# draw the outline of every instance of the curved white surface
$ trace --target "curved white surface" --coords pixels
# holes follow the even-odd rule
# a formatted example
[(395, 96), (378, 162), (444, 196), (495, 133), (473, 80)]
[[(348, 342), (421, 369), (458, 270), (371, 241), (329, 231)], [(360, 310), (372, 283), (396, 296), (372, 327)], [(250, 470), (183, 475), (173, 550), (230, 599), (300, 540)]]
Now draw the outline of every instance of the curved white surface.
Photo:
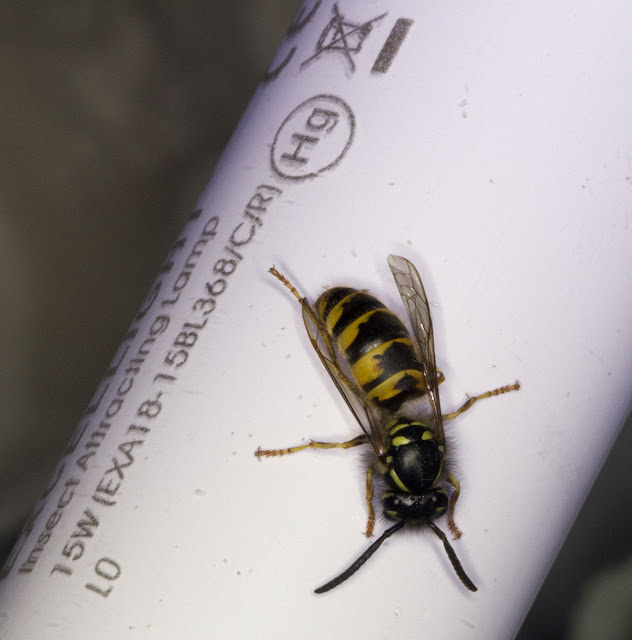
[[(408, 638), (508, 638), (516, 631), (629, 409), (632, 366), (630, 211), (631, 97), (625, 62), (632, 56), (631, 16), (622, 3), (487, 3), (484, 8), (464, 2), (339, 3), (307, 4), (300, 27), (283, 44), (273, 65), (280, 73), (260, 87), (172, 254), (78, 430), (0, 581), (0, 638), (116, 638), (132, 631), (143, 637)], [(336, 574), (366, 548), (362, 455), (355, 451), (309, 452), (258, 463), (255, 449), (354, 437), (357, 428), (308, 343), (296, 301), (265, 272), (274, 263), (312, 300), (328, 285), (345, 284), (369, 289), (399, 311), (402, 307), (385, 259), (388, 253), (404, 254), (418, 266), (433, 306), (438, 367), (447, 375), (440, 391), (445, 412), (458, 407), (466, 395), (520, 380), (521, 391), (481, 403), (448, 426), (463, 489), (456, 516), (464, 535), (453, 547), (480, 591), (469, 594), (455, 576), (435, 536), (402, 532), (390, 539), (356, 576), (326, 596), (314, 596), (312, 589)], [(387, 71), (370, 72), (399, 19), (413, 21)]]

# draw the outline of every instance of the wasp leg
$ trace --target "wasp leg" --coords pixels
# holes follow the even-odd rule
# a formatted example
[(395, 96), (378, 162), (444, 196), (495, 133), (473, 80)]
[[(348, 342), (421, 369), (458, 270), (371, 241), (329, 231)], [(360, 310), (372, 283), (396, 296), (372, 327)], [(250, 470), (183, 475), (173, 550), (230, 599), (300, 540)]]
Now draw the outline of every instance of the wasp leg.
[[(301, 296), (295, 286), (282, 274), (273, 266), (268, 271), (279, 280), (292, 294), (297, 300), (302, 308), (307, 331), (309, 337), (313, 347), (334, 379), (335, 383), (341, 382), (348, 388), (353, 390), (358, 395), (357, 385), (344, 374), (338, 361), (338, 356), (326, 327), (318, 316), (313, 310), (305, 297)], [(318, 343), (320, 337), (328, 354), (325, 355)], [(328, 363), (334, 366), (335, 373), (329, 368)], [(442, 379), (444, 379), (442, 372), (441, 374)]]
[(367, 443), (369, 438), (363, 434), (349, 441), (343, 442), (320, 442), (311, 440), (308, 444), (282, 449), (268, 450), (258, 448), (254, 455), (259, 459), (263, 457), (271, 457), (285, 455), (297, 452), (308, 448), (315, 449), (329, 449), (338, 448), (347, 449)]
[(375, 523), (375, 512), (373, 506), (374, 487), (373, 484), (373, 468), (369, 467), (367, 470), (366, 479), (366, 500), (368, 512), (368, 518), (365, 533), (366, 537), (372, 537)]
[[(320, 320), (314, 312), (305, 297), (301, 296), (299, 292), (291, 282), (273, 266), (268, 271), (279, 280), (292, 294), (297, 300), (303, 309), (304, 312), (309, 318), (321, 335), (324, 340), (328, 338), (327, 333)], [(327, 345), (329, 351), (333, 353), (333, 349), (329, 349), (331, 342), (328, 340)]]
[(302, 306), (306, 303), (304, 297), (302, 297), (296, 288), (292, 285), (290, 281), (273, 266), (268, 271), (279, 280), (295, 297)]
[(449, 473), (446, 478), (447, 482), (453, 486), (454, 490), (449, 500), (448, 513), (448, 525), (454, 536), (454, 540), (460, 538), (462, 534), (458, 528), (454, 521), (454, 511), (456, 503), (460, 494), (460, 484), (456, 477)]
[(511, 391), (515, 391), (520, 388), (520, 384), (517, 381), (513, 384), (509, 385), (489, 391), (478, 396), (468, 397), (467, 401), (458, 409), (456, 411), (445, 414), (442, 417), (445, 422), (454, 419), (467, 410), (479, 400), (485, 399), (494, 396), (500, 395)]

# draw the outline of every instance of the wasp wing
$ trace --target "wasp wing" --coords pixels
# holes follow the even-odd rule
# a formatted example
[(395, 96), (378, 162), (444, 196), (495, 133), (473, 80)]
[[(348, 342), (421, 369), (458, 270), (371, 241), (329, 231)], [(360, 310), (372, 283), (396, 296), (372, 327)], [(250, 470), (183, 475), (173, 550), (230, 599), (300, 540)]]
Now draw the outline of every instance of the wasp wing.
[(330, 339), (319, 326), (316, 320), (316, 316), (306, 299), (302, 299), (303, 318), (310, 341), (341, 395), (372, 446), (377, 456), (381, 456), (386, 451), (386, 443), (382, 431), (378, 426), (378, 421), (372, 409), (364, 399), (363, 395), (357, 388), (354, 382), (343, 372), (338, 364), (338, 358)]
[(414, 265), (402, 256), (388, 255), (388, 263), (411, 322), (417, 349), (425, 381), (429, 403), (432, 411), (437, 440), (441, 445), (445, 442), (438, 386), (438, 378), (435, 355), (433, 327), (427, 298), (420, 275)]

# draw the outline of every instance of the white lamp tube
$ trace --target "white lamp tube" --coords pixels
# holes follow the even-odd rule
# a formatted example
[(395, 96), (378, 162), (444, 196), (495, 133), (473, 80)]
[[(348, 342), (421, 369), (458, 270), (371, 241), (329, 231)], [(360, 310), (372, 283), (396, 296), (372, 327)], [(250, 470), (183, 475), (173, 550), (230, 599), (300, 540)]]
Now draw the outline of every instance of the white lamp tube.
[[(298, 15), (234, 135), (210, 183), (173, 248), (4, 569), (0, 581), (0, 638), (113, 638), (132, 632), (150, 638), (377, 638), (509, 638), (516, 632), (630, 408), (632, 369), (632, 259), (630, 225), (631, 94), (626, 61), (632, 59), (631, 12), (615, 2), (402, 2), (308, 2)], [(313, 302), (326, 286), (341, 284), (366, 289), (404, 314), (386, 259), (393, 252), (417, 264), (432, 306), (438, 365), (447, 378), (440, 388), (444, 412), (458, 408), (466, 396), (520, 380), (521, 391), (484, 401), (445, 426), (462, 489), (455, 516), (464, 537), (451, 543), (479, 592), (469, 593), (455, 575), (439, 540), (430, 532), (396, 532), (354, 577), (325, 596), (311, 592), (350, 564), (365, 548), (364, 460), (357, 451), (309, 451), (259, 463), (256, 448), (353, 439), (359, 429), (310, 346), (296, 300), (266, 271), (274, 264)], [(378, 518), (378, 534), (388, 525)]]

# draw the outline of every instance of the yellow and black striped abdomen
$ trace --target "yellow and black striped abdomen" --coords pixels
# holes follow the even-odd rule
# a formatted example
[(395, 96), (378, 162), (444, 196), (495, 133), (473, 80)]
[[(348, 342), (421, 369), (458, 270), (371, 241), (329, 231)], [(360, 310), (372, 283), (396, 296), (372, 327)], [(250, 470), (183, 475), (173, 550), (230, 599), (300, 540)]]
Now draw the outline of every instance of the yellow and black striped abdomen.
[(426, 390), (422, 371), (409, 332), (401, 321), (378, 300), (365, 292), (349, 288), (338, 287), (326, 291), (319, 297), (314, 306), (316, 312), (323, 322), (329, 335), (349, 365), (354, 379), (374, 404), (395, 412), (405, 401), (423, 394)]

